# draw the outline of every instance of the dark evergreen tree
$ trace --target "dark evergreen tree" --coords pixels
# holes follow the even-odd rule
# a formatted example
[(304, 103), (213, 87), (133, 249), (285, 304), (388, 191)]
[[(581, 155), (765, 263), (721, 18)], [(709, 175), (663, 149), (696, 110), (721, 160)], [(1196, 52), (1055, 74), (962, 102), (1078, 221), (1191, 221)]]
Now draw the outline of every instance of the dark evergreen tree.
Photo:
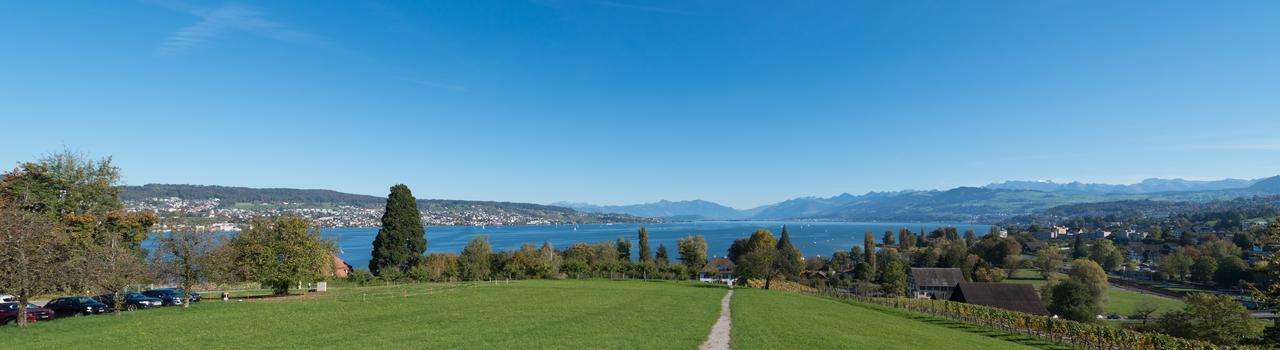
[(667, 249), (664, 244), (660, 244), (656, 252), (655, 260), (657, 265), (660, 267), (665, 267), (669, 265), (669, 254)]
[(407, 272), (419, 263), (427, 246), (424, 229), (421, 223), (421, 217), (416, 202), (409, 188), (401, 183), (392, 187), (386, 203), (385, 211), (381, 219), (382, 225), (373, 243), (372, 258), (369, 263), (369, 270), (375, 275), (380, 275), (384, 269), (393, 268), (398, 269), (402, 272)]
[(652, 256), (649, 244), (647, 231), (645, 227), (641, 227), (638, 234), (639, 246), (639, 261), (643, 263), (643, 262), (647, 262), (652, 260)]
[(631, 258), (631, 245), (630, 241), (624, 238), (620, 237), (616, 240), (615, 247), (618, 254), (618, 258), (622, 261), (626, 262), (630, 262)]
[(896, 243), (892, 230), (887, 230), (883, 233), (881, 242), (887, 247), (897, 244)]
[(781, 235), (775, 247), (777, 249), (776, 262), (778, 272), (781, 275), (794, 279), (803, 271), (804, 263), (801, 252), (792, 244), (786, 225), (782, 227)]
[(1074, 240), (1072, 244), (1072, 258), (1075, 259), (1084, 258), (1088, 256), (1088, 253), (1085, 248), (1081, 234), (1076, 234)]
[(864, 241), (864, 254), (869, 271), (875, 271), (876, 267), (876, 244), (874, 240), (873, 233), (870, 231), (866, 231)]

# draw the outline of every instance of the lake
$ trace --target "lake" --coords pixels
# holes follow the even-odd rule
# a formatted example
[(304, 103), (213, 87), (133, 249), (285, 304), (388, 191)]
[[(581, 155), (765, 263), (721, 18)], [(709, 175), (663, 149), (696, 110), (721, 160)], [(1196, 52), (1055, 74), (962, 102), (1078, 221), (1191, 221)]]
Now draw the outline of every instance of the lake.
[[(897, 230), (903, 226), (917, 233), (922, 226), (927, 232), (939, 227), (956, 227), (962, 234), (967, 229), (973, 229), (977, 235), (985, 235), (991, 226), (977, 225), (926, 223), (859, 223), (837, 222), (732, 222), (691, 222), (643, 225), (647, 229), (651, 246), (655, 253), (659, 244), (666, 246), (673, 260), (677, 258), (676, 246), (677, 240), (688, 235), (702, 235), (708, 242), (708, 256), (724, 256), (734, 240), (747, 237), (756, 229), (769, 229), (776, 235), (780, 234), (782, 225), (786, 225), (795, 245), (807, 256), (817, 255), (828, 256), (835, 250), (848, 250), (855, 246), (862, 246), (865, 231), (872, 231), (878, 243), (885, 230)], [(574, 243), (610, 241), (623, 237), (632, 242), (633, 250), (638, 249), (637, 234), (640, 224), (548, 225), (478, 227), (474, 226), (427, 226), (428, 253), (442, 252), (459, 253), (469, 240), (477, 236), (487, 236), (494, 250), (515, 250), (526, 242), (540, 246), (544, 241), (549, 242), (557, 249), (563, 249)], [(336, 241), (341, 250), (339, 256), (354, 267), (361, 268), (367, 267), (378, 228), (333, 228), (323, 230), (321, 235)]]

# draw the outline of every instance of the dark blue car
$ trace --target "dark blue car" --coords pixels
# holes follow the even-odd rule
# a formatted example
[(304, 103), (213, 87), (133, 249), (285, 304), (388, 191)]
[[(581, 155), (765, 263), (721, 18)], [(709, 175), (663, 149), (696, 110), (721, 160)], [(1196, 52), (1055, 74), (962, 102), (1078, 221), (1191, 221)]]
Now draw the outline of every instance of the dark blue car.
[[(167, 306), (182, 305), (184, 301), (182, 297), (183, 291), (181, 288), (159, 288), (142, 292), (143, 295), (161, 299), (163, 305)], [(184, 302), (197, 302), (201, 300), (201, 296), (197, 293), (191, 292), (189, 300)]]
[[(123, 295), (123, 310), (128, 311), (161, 307), (163, 303), (162, 299), (148, 296), (137, 292), (125, 292)], [(113, 310), (117, 306), (115, 300), (114, 294), (104, 294), (96, 297), (97, 300), (107, 305), (108, 311)]]
[(86, 315), (99, 314), (107, 311), (106, 305), (92, 298), (84, 296), (73, 296), (71, 297), (63, 297), (51, 300), (44, 308), (54, 311), (56, 317), (66, 317)]

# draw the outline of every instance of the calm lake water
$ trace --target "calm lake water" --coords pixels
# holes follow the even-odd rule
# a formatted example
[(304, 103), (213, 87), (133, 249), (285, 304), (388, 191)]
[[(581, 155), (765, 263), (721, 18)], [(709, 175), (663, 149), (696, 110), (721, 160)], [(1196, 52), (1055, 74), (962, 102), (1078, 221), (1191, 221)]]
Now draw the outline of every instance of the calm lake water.
[[(724, 256), (734, 240), (746, 237), (756, 229), (769, 229), (777, 235), (785, 223), (796, 246), (807, 256), (816, 255), (829, 256), (833, 251), (850, 249), (862, 245), (864, 233), (869, 230), (873, 232), (878, 243), (885, 230), (897, 230), (903, 227), (916, 231), (923, 227), (927, 231), (946, 226), (955, 226), (962, 233), (967, 229), (972, 229), (979, 235), (987, 234), (990, 226), (929, 223), (825, 223), (803, 222), (687, 222), (689, 223), (645, 224), (652, 249), (656, 252), (658, 244), (665, 244), (673, 259), (677, 256), (675, 247), (678, 239), (691, 234), (704, 236), (708, 243), (708, 256)], [(487, 236), (495, 250), (517, 250), (524, 242), (540, 246), (545, 240), (559, 250), (574, 243), (612, 241), (622, 237), (632, 241), (633, 249), (638, 249), (637, 236), (639, 224), (585, 225), (491, 226), (487, 227), (457, 226), (426, 227), (429, 253), (440, 252), (458, 253), (475, 236)], [(322, 235), (336, 241), (341, 249), (339, 256), (354, 267), (367, 267), (378, 228), (337, 228), (323, 230)]]

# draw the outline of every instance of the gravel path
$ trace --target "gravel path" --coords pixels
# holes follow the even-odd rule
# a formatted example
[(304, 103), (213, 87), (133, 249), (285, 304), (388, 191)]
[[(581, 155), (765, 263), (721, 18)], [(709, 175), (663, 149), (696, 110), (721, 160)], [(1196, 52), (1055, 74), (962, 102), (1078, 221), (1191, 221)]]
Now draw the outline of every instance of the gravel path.
[(731, 329), (730, 306), (730, 302), (733, 292), (732, 287), (724, 297), (721, 302), (721, 308), (720, 317), (714, 325), (709, 334), (708, 339), (698, 348), (701, 350), (730, 350), (730, 333)]

